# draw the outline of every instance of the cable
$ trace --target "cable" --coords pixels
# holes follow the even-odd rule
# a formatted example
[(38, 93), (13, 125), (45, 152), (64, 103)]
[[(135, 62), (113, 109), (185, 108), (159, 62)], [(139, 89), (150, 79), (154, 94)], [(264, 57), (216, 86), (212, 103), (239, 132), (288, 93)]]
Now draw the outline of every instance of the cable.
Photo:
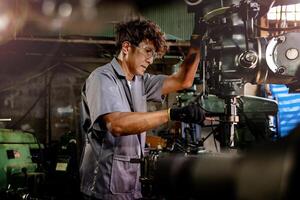
[(61, 63), (66, 67), (67, 67), (73, 70), (83, 74), (89, 75), (91, 72), (87, 70), (85, 70), (79, 67), (72, 64), (70, 64), (65, 62)]
[[(44, 95), (46, 91), (44, 90), (43, 90), (35, 101), (31, 106), (25, 113), (24, 115), (20, 117), (21, 118), (16, 121), (16, 122), (9, 126), (9, 128), (14, 129), (15, 129), (16, 126), (28, 115), (37, 104), (43, 96)], [(50, 85), (54, 77), (55, 73), (53, 73), (49, 80), (48, 84), (47, 82), (47, 88)], [(50, 69), (53, 69), (55, 67), (57, 66), (55, 66)], [(48, 71), (50, 70), (45, 70)]]
[(217, 128), (214, 129), (204, 138), (202, 140), (203, 143), (213, 134), (215, 133)]
[(46, 73), (54, 69), (59, 63), (57, 63), (53, 65), (45, 69), (45, 70), (40, 73), (38, 73), (28, 78), (27, 78), (23, 81), (22, 81), (12, 84), (9, 86), (5, 88), (0, 89), (0, 93), (5, 92), (12, 89), (16, 88), (16, 86), (21, 85), (22, 85), (27, 82), (31, 81), (33, 79), (38, 78), (42, 76)]

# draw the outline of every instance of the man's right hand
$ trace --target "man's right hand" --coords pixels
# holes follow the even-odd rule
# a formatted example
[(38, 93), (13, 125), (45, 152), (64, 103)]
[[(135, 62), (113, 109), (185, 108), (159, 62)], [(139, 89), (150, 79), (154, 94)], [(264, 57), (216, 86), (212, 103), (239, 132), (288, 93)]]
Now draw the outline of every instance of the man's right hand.
[(193, 123), (202, 124), (205, 119), (205, 115), (203, 109), (197, 104), (191, 104), (186, 106), (178, 108), (170, 108), (169, 112), (169, 116), (170, 120), (177, 121), (179, 121), (187, 123)]

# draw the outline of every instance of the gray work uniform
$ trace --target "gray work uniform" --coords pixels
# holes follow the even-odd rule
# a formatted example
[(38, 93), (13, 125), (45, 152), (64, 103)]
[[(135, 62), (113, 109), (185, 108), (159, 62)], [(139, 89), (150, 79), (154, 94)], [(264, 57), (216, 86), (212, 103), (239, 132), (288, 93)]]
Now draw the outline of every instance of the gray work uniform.
[(161, 89), (166, 75), (151, 75), (145, 72), (144, 76), (135, 76), (131, 84), (130, 97), (126, 96), (126, 79), (121, 67), (115, 58), (111, 62), (93, 71), (87, 79), (82, 91), (82, 111), (83, 129), (86, 133), (86, 143), (83, 152), (82, 162), (80, 167), (81, 185), (81, 190), (84, 194), (101, 199), (138, 199), (142, 197), (139, 180), (140, 172), (140, 164), (129, 161), (140, 158), (145, 144), (145, 132), (138, 135), (133, 135), (114, 137), (107, 129), (101, 118), (104, 114), (115, 112), (147, 112), (147, 100), (162, 101)]

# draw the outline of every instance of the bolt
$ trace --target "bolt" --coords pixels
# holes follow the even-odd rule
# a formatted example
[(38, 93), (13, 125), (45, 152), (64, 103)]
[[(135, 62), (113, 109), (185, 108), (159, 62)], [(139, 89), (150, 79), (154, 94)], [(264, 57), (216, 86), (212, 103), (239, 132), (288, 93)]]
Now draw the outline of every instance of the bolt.
[(280, 74), (283, 74), (285, 71), (285, 67), (281, 66), (282, 67), (279, 67), (277, 72)]
[(279, 43), (283, 43), (285, 40), (285, 36), (279, 36), (277, 39), (278, 44)]
[(255, 56), (253, 54), (249, 53), (245, 55), (247, 56), (245, 57), (246, 61), (247, 61), (251, 62), (255, 60)]

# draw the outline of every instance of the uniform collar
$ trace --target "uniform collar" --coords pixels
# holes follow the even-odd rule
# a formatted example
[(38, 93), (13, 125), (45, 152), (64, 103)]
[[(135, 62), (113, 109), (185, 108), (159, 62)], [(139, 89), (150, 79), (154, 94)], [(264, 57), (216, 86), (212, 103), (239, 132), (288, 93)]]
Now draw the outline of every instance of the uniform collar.
[(120, 65), (115, 57), (114, 57), (111, 62), (111, 64), (116, 72), (117, 74), (118, 75), (124, 77), (125, 77), (125, 75)]
[[(111, 62), (111, 64), (113, 67), (118, 76), (122, 76), (122, 77), (126, 78), (126, 77), (121, 66), (115, 57), (114, 57)], [(133, 79), (134, 82), (136, 76), (134, 76)]]

